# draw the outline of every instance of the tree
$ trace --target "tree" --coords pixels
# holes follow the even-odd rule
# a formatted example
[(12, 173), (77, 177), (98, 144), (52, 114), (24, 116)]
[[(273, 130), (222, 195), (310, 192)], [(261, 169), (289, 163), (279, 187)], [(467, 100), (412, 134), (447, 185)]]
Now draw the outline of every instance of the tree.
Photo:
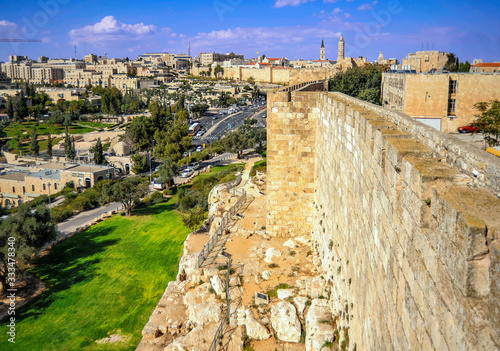
[(98, 165), (104, 164), (105, 160), (103, 153), (103, 148), (102, 143), (100, 138), (99, 137), (93, 149), (94, 157), (94, 162)]
[(76, 155), (76, 153), (74, 145), (74, 136), (72, 141), (70, 137), (70, 136), (66, 131), (65, 142), (65, 152), (66, 158), (70, 160), (74, 160)]
[[(22, 269), (32, 262), (35, 257), (37, 252), (46, 244), (57, 238), (57, 231), (49, 210), (44, 204), (38, 206), (34, 212), (28, 204), (21, 204), (16, 213), (10, 216), (0, 224), (0, 281), (2, 284), (2, 291), (6, 294), (6, 289), (10, 287), (8, 277), (9, 268)], [(14, 250), (8, 250), (15, 247), (15, 257), (12, 253)]]
[(479, 119), (473, 124), (479, 127), (484, 134), (484, 138), (487, 143), (491, 146), (495, 146), (500, 145), (500, 101), (496, 100), (488, 102), (479, 102), (474, 104), (474, 108), (480, 112), (480, 114), (475, 116)]
[(13, 120), (14, 118), (14, 105), (12, 100), (14, 99), (10, 98), (9, 98), (8, 102), (7, 100), (6, 112), (9, 118), (9, 120)]
[(466, 63), (459, 63), (458, 73), (459, 72), (469, 72), (470, 70), (471, 63), (470, 65), (469, 61), (464, 62)]
[(196, 207), (189, 209), (186, 214), (182, 213), (181, 214), (184, 225), (190, 229), (193, 230), (197, 229), (200, 225), (205, 219), (205, 211), (202, 207), (196, 206)]
[(48, 134), (47, 143), (47, 153), (50, 159), (51, 157), (52, 159), (52, 150), (53, 144), (52, 146), (53, 141), (51, 135), (52, 134)]
[(458, 59), (455, 55), (454, 53), (448, 53), (447, 56), (448, 58), (447, 62), (444, 67), (445, 69), (451, 72), (456, 72), (458, 69)]
[(336, 91), (376, 104), (381, 105), (381, 93), (382, 73), (386, 71), (388, 67), (387, 65), (371, 65), (373, 66), (351, 68), (343, 72), (338, 73), (329, 80), (329, 91)]
[(22, 90), (21, 91), (20, 95), (17, 99), (15, 105), (15, 117), (18, 121), (22, 121), (24, 118), (28, 116), (28, 113), (27, 100)]
[(166, 158), (160, 166), (158, 171), (159, 175), (158, 179), (159, 183), (163, 184), (167, 184), (171, 186), (174, 178), (177, 173), (178, 169), (178, 165), (170, 158)]
[(31, 152), (32, 156), (38, 156), (40, 147), (39, 147), (37, 130), (35, 125), (33, 128), (33, 131), (31, 137)]
[(147, 160), (147, 156), (144, 154), (136, 153), (130, 156), (133, 163), (132, 165), (132, 169), (131, 169), (133, 173), (138, 174), (143, 173), (149, 170), (149, 166)]
[(114, 201), (119, 202), (123, 205), (126, 215), (130, 217), (134, 203), (138, 201), (147, 194), (148, 188), (147, 184), (142, 183), (139, 179), (130, 177), (128, 177), (121, 181), (110, 184), (107, 183), (103, 184), (102, 193), (102, 199), (106, 202)]
[(214, 69), (214, 74), (216, 78), (220, 72), (221, 73), (223, 74), (224, 69), (221, 66), (217, 65)]
[(247, 80), (248, 83), (253, 85), (255, 84), (255, 80), (253, 76), (250, 76)]

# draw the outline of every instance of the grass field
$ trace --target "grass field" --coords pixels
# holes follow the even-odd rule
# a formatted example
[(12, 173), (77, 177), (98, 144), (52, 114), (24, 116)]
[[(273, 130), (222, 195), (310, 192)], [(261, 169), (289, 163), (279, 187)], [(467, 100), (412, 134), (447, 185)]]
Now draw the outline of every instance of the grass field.
[[(15, 122), (8, 125), (4, 130), (8, 137), (12, 137), (29, 138), (32, 133), (35, 122), (27, 122), (19, 123)], [(60, 134), (65, 132), (65, 125), (43, 123), (39, 123), (37, 130), (38, 135)], [(73, 125), (69, 127), (69, 134), (82, 134), (94, 131), (95, 129), (87, 127)]]
[(114, 125), (115, 124), (110, 124), (95, 122), (79, 122), (79, 124), (86, 126), (92, 127), (96, 128), (101, 129), (101, 130)]
[[(116, 215), (57, 245), (51, 253), (41, 259), (32, 271), (46, 283), (48, 287), (37, 301), (16, 312), (16, 344), (6, 342), (6, 322), (2, 322), (0, 328), (0, 350), (44, 350), (135, 350), (141, 338), (141, 331), (170, 280), (175, 280), (183, 243), (189, 231), (182, 223), (171, 201), (135, 211), (131, 218)], [(94, 342), (118, 331), (132, 337), (127, 343), (99, 344)]]
[[(29, 154), (31, 150), (31, 141), (27, 141), (19, 144), (23, 155)], [(39, 144), (40, 148), (39, 152), (45, 151), (47, 150), (47, 146), (48, 144), (47, 139), (41, 140), (39, 138)], [(63, 139), (61, 138), (54, 138), (52, 143), (53, 147)], [(11, 150), (10, 153), (20, 154), (20, 150)]]

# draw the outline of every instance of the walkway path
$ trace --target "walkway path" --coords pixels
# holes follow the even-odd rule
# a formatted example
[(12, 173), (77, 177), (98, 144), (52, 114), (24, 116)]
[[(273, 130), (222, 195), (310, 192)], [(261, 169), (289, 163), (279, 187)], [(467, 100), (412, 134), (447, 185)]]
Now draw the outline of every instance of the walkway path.
[(92, 222), (101, 217), (105, 213), (110, 212), (114, 210), (117, 211), (123, 206), (119, 203), (114, 202), (102, 207), (99, 207), (88, 211), (82, 212), (70, 218), (65, 221), (58, 224), (57, 228), (60, 233), (66, 235), (76, 231), (76, 229)]

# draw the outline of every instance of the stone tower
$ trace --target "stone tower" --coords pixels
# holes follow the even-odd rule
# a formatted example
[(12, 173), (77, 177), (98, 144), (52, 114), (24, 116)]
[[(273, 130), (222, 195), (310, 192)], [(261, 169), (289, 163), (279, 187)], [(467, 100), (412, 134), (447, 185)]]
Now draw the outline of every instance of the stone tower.
[(320, 52), (320, 60), (325, 60), (325, 50), (324, 41), (322, 40)]
[(339, 40), (338, 47), (338, 55), (337, 62), (341, 62), (344, 61), (345, 55), (344, 57), (345, 51), (345, 43), (342, 35), (341, 35)]

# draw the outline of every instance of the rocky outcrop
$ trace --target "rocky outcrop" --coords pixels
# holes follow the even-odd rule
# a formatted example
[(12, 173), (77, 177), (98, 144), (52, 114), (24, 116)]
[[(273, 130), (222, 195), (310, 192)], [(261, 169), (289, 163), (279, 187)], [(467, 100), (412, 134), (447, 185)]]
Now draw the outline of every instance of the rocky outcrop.
[(282, 341), (291, 342), (300, 342), (301, 332), (301, 324), (297, 315), (296, 308), (290, 303), (286, 301), (283, 301), (271, 307), (271, 323), (273, 328), (276, 332), (277, 338)]
[(247, 334), (250, 339), (259, 340), (264, 340), (268, 339), (271, 335), (267, 328), (262, 325), (259, 321), (255, 319), (254, 315), (251, 309), (247, 309), (245, 312), (246, 317), (245, 321), (246, 329)]
[(311, 304), (307, 313), (305, 322), (306, 338), (306, 351), (311, 351), (320, 350), (325, 343), (326, 342), (332, 342), (334, 337), (334, 329), (331, 320), (331, 312), (328, 305), (328, 301), (325, 299), (314, 299)]
[(221, 295), (225, 294), (225, 288), (224, 279), (222, 279), (219, 275), (215, 275), (210, 278), (211, 285), (215, 292), (218, 296), (223, 296)]
[(187, 306), (188, 316), (188, 323), (192, 323), (192, 325), (202, 327), (207, 324), (213, 322), (219, 322), (222, 315), (223, 304), (217, 299), (215, 295), (209, 291), (210, 285), (211, 284), (205, 283), (186, 293), (183, 300), (184, 304)]

